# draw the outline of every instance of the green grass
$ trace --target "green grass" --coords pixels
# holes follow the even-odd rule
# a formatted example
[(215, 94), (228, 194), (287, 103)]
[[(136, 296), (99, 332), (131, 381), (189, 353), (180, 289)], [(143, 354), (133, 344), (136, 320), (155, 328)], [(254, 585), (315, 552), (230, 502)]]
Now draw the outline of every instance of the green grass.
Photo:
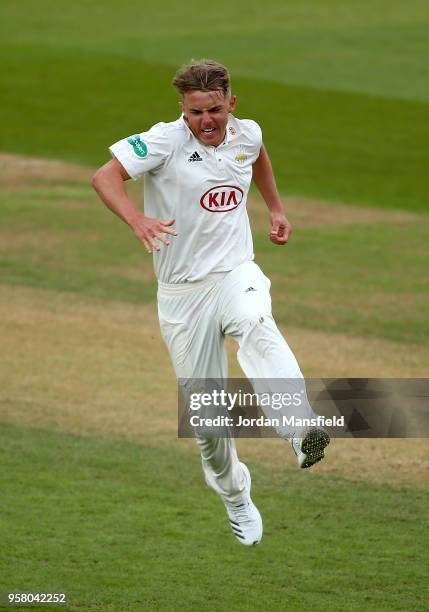
[(1, 541), (8, 560), (0, 575), (0, 590), (62, 590), (68, 593), (72, 609), (155, 610), (182, 610), (302, 610), (316, 605), (318, 610), (394, 610), (423, 609), (427, 584), (425, 574), (427, 551), (421, 533), (421, 520), (428, 506), (427, 492), (361, 483), (294, 470), (269, 472), (252, 465), (254, 497), (265, 519), (264, 543), (254, 549), (241, 548), (230, 533), (220, 500), (204, 486), (198, 458), (180, 449), (180, 442), (163, 449), (3, 425), (0, 431), (2, 510)]
[(138, 0), (125, 0), (119, 17), (114, 0), (95, 0), (90, 4), (80, 0), (66, 6), (47, 0), (23, 0), (19, 5), (10, 0), (3, 0), (2, 5), (2, 41), (12, 46), (44, 44), (51, 49), (83, 49), (87, 57), (96, 53), (112, 57), (132, 58), (172, 66), (191, 57), (214, 56), (228, 63), (236, 74), (317, 88), (366, 93), (371, 95), (429, 101), (429, 94), (424, 82), (427, 69), (425, 58), (428, 48), (426, 31), (429, 14), (427, 3), (422, 0), (410, 0), (406, 5), (398, 0), (351, 0), (346, 4), (338, 0), (305, 0), (286, 2), (271, 0), (262, 4), (256, 0), (238, 0), (233, 3), (221, 0), (214, 5), (206, 5), (203, 11), (197, 0), (190, 0), (178, 11), (174, 0), (165, 0), (160, 4), (143, 3)]
[[(387, 222), (370, 225), (359, 224), (309, 229), (298, 228), (286, 248), (274, 247), (259, 229), (255, 233), (256, 260), (273, 282), (274, 313), (279, 323), (313, 329), (336, 331), (367, 337), (378, 337), (403, 342), (426, 343), (429, 336), (428, 286), (425, 282), (429, 261), (427, 246), (429, 239), (429, 226), (419, 220), (391, 224)], [(3, 230), (0, 234), (6, 240), (4, 248), (0, 247), (0, 269), (3, 282), (64, 291), (74, 291), (104, 298), (140, 302), (154, 302), (156, 295), (156, 285), (152, 269), (152, 262), (127, 227), (103, 207), (88, 185), (76, 182), (72, 185), (56, 184), (52, 187), (30, 188), (4, 193), (0, 198), (0, 219)]]
[(429, 227), (426, 223), (410, 222), (399, 224), (352, 225), (320, 229), (299, 229), (285, 249), (279, 249), (272, 246), (262, 234), (258, 236), (256, 242), (257, 261), (272, 279), (275, 318), (285, 324), (323, 330), (340, 331), (359, 336), (375, 336), (401, 342), (426, 343), (429, 337), (429, 301), (428, 286), (425, 280), (429, 263), (427, 246), (429, 239)]
[[(106, 212), (91, 189), (89, 197), (78, 199), (83, 204), (67, 206), (67, 202), (76, 196), (76, 188), (71, 188), (70, 197), (63, 198), (66, 187), (61, 187), (61, 196), (45, 198), (43, 190), (26, 190), (22, 193), (6, 193), (1, 200), (0, 216), (9, 236), (15, 235), (15, 244), (0, 248), (0, 269), (3, 282), (67, 291), (76, 291), (111, 299), (122, 299), (130, 301), (154, 301), (156, 292), (151, 258), (146, 257), (128, 228), (119, 222), (117, 218)], [(148, 281), (139, 276), (139, 270), (150, 277)], [(126, 270), (131, 270), (133, 278), (126, 277)], [(78, 193), (84, 193), (83, 184)]]
[[(218, 2), (203, 7), (194, 0), (181, 5), (165, 0), (161, 4), (127, 0), (120, 7), (112, 0), (64, 3), (47, 0), (2, 0), (0, 8), (0, 87), (3, 93), (0, 150), (99, 165), (108, 158), (107, 147), (117, 139), (178, 115), (177, 98), (169, 83), (177, 66), (191, 57), (213, 56), (230, 66), (239, 100), (237, 115), (260, 121), (282, 191), (371, 206), (428, 211), (427, 151), (429, 138), (428, 37), (429, 10), (424, 0), (339, 1), (330, 0)], [(220, 500), (204, 486), (197, 449), (192, 457), (176, 440), (167, 449), (5, 425), (0, 428), (1, 554), (0, 590), (67, 590), (72, 609), (133, 610), (329, 610), (424, 610), (427, 599), (427, 548), (421, 531), (428, 503), (427, 492), (281, 469), (270, 470), (251, 464), (255, 500), (263, 514), (265, 533), (262, 546), (248, 550), (238, 544), (231, 535)], [(298, 230), (284, 250), (269, 244), (258, 228), (254, 237), (258, 262), (273, 281), (274, 312), (279, 323), (417, 343), (428, 341), (427, 307), (428, 231), (425, 219), (395, 224), (387, 222)], [(16, 284), (136, 302), (151, 302), (156, 297), (151, 262), (128, 229), (102, 207), (86, 182), (47, 179), (0, 195), (0, 273), (4, 286)]]
[(193, 56), (214, 56), (232, 67), (235, 89), (239, 96), (238, 116), (254, 117), (261, 123), (282, 192), (314, 195), (333, 200), (412, 210), (428, 210), (429, 189), (426, 177), (427, 143), (429, 139), (429, 104), (426, 61), (429, 45), (426, 33), (429, 16), (426, 4), (417, 0), (405, 4), (387, 0), (344, 3), (334, 0), (285, 3), (271, 0), (263, 5), (256, 2), (219, 3), (203, 10), (193, 1), (177, 11), (171, 0), (165, 1), (162, 6), (145, 6), (133, 0), (123, 3), (119, 19), (113, 0), (88, 4), (80, 0), (66, 7), (47, 1), (16, 3), (7, 0), (1, 4), (3, 31), (0, 50), (0, 84), (3, 90), (0, 150), (52, 157), (98, 165), (108, 158), (107, 146), (121, 137), (145, 129), (157, 121), (175, 119), (178, 114), (177, 97), (169, 84), (177, 65)]

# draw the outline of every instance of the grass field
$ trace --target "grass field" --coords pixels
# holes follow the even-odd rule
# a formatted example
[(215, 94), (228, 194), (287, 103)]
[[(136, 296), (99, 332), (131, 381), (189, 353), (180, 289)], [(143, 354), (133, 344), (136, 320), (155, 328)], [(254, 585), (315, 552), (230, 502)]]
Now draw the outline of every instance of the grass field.
[(2, 429), (1, 452), (4, 471), (2, 490), (4, 503), (2, 545), (9, 551), (7, 567), (2, 571), (1, 581), (18, 589), (67, 590), (75, 609), (153, 610), (181, 610), (302, 610), (316, 605), (318, 610), (378, 610), (425, 609), (425, 550), (419, 521), (427, 506), (427, 495), (392, 487), (350, 483), (342, 479), (311, 474), (311, 485), (304, 487), (298, 470), (285, 470), (274, 482), (269, 471), (251, 465), (259, 486), (255, 498), (266, 518), (264, 546), (250, 550), (238, 546), (229, 533), (220, 500), (203, 490), (199, 462), (173, 444), (169, 451), (95, 438), (88, 439), (40, 430), (6, 427)]
[[(330, 220), (323, 216), (326, 206), (292, 200), (286, 204), (292, 223), (298, 223), (299, 230), (287, 248), (287, 255), (266, 240), (267, 220), (263, 204), (255, 200), (252, 204), (255, 245), (261, 267), (272, 276), (277, 318), (280, 322), (311, 329), (346, 332), (354, 335), (425, 344), (429, 337), (428, 285), (424, 281), (429, 264), (429, 226), (425, 216), (408, 214), (366, 214), (351, 208), (330, 206)], [(141, 252), (130, 237), (128, 229), (99, 205), (88, 183), (91, 172), (83, 170), (71, 180), (66, 175), (50, 178), (49, 174), (55, 166), (47, 164), (32, 184), (30, 179), (18, 190), (13, 173), (14, 160), (3, 157), (6, 185), (0, 198), (4, 248), (2, 262), (3, 278), (5, 282), (68, 291), (76, 291), (107, 298), (153, 302), (156, 294), (151, 260), (142, 258)], [(141, 186), (135, 186), (135, 198), (142, 200), (137, 191)], [(60, 249), (61, 257), (53, 256)]]
[(282, 191), (333, 200), (411, 210), (427, 210), (429, 192), (426, 171), (429, 113), (427, 79), (428, 38), (425, 34), (429, 20), (428, 3), (418, 0), (405, 3), (385, 0), (341, 3), (337, 0), (290, 2), (221, 2), (203, 9), (193, 0), (177, 11), (172, 0), (164, 1), (162, 7), (129, 0), (122, 4), (119, 17), (113, 0), (86, 2), (78, 0), (66, 8), (49, 0), (27, 0), (19, 4), (6, 0), (1, 3), (0, 85), (3, 91), (0, 150), (69, 160), (97, 165), (107, 158), (107, 146), (123, 136), (145, 130), (155, 122), (178, 117), (177, 97), (170, 85), (177, 64), (199, 56), (213, 56), (231, 66), (239, 102), (237, 114), (260, 120)]
[[(424, 568), (426, 549), (419, 535), (427, 501), (428, 446), (425, 440), (336, 440), (331, 444), (329, 460), (308, 474), (298, 473), (291, 451), (279, 440), (239, 441), (239, 451), (252, 468), (256, 500), (264, 515), (266, 535), (259, 552), (242, 550), (231, 536), (218, 499), (205, 490), (193, 441), (176, 440), (176, 388), (171, 367), (157, 327), (151, 264), (127, 229), (106, 213), (86, 184), (90, 170), (61, 163), (2, 155), (1, 247), (2, 281), (0, 308), (3, 353), (0, 385), (1, 487), (5, 510), (0, 528), (6, 565), (0, 576), (0, 590), (66, 589), (70, 598), (70, 609), (171, 610), (180, 596), (182, 609), (301, 610), (316, 603), (319, 610), (424, 609)], [(257, 200), (250, 202), (260, 261), (273, 279), (274, 308), (288, 324), (285, 332), (308, 376), (425, 376), (429, 352), (422, 338), (424, 319), (416, 305), (425, 303), (419, 279), (426, 263), (421, 260), (407, 282), (408, 330), (392, 307), (397, 282), (384, 263), (394, 256), (396, 246), (385, 241), (384, 258), (375, 270), (369, 264), (365, 280), (342, 275), (340, 264), (326, 257), (325, 263), (338, 271), (310, 281), (292, 267), (306, 264), (309, 257), (323, 261), (323, 244), (347, 242), (358, 251), (361, 234), (372, 235), (380, 227), (392, 235), (407, 225), (417, 238), (402, 250), (411, 260), (423, 227), (421, 215), (371, 210), (293, 199), (287, 201), (301, 230), (295, 238), (297, 254), (292, 246), (284, 263), (265, 248), (266, 219)], [(352, 297), (358, 283), (376, 281), (377, 274), (386, 278), (384, 289), (377, 294), (386, 319), (354, 310), (354, 328), (340, 299), (322, 326), (326, 305), (318, 296), (335, 296), (341, 281)], [(242, 375), (234, 361), (234, 345), (230, 345), (231, 375)], [(315, 320), (300, 311), (311, 303)], [(308, 253), (299, 243), (307, 236), (318, 240), (307, 240)]]
[[(177, 116), (176, 96), (169, 84), (177, 65), (192, 57), (213, 56), (230, 66), (239, 103), (237, 115), (259, 119), (294, 231), (290, 244), (282, 250), (267, 242), (267, 215), (256, 193), (249, 199), (257, 261), (272, 280), (274, 314), (308, 377), (426, 377), (429, 364), (427, 144), (429, 140), (428, 37), (429, 10), (426, 2), (317, 0), (219, 3), (203, 7), (192, 0), (183, 5), (164, 0), (161, 6), (128, 0), (119, 6), (111, 0), (63, 4), (49, 0), (2, 1), (0, 8), (0, 86), (2, 90), (2, 130), (0, 136), (0, 492), (0, 591), (65, 590), (70, 596), (69, 610), (301, 611), (424, 610), (428, 608), (426, 527), (429, 472), (428, 440), (333, 440), (326, 460), (311, 470), (297, 471), (292, 453), (281, 440), (238, 440), (239, 454), (252, 470), (254, 499), (264, 518), (265, 538), (257, 549), (241, 548), (231, 535), (220, 500), (205, 487), (194, 440), (177, 440), (176, 386), (170, 361), (158, 330), (152, 264), (126, 227), (104, 209), (88, 184), (94, 168), (107, 158), (107, 146), (123, 136)], [(242, 376), (234, 357), (235, 345), (228, 343), (232, 376)], [(141, 204), (140, 184), (130, 186), (134, 198)]]

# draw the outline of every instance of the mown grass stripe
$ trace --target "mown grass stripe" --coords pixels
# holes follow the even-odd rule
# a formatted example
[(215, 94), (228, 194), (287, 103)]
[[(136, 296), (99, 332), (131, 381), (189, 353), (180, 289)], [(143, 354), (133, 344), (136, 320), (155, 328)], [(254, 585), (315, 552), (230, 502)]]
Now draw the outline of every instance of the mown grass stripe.
[[(316, 195), (327, 199), (393, 208), (428, 211), (429, 187), (426, 178), (427, 143), (429, 139), (429, 105), (425, 103), (394, 99), (282, 84), (261, 79), (236, 77), (233, 86), (239, 97), (237, 116), (256, 118), (263, 127), (265, 141), (272, 157), (280, 189), (284, 192)], [(2, 47), (1, 73), (4, 92), (2, 132), (0, 136), (0, 150), (58, 158), (97, 166), (109, 158), (107, 147), (121, 137), (147, 129), (155, 122), (174, 120), (179, 115), (176, 95), (171, 87), (172, 68), (159, 63), (84, 53), (78, 49), (53, 49), (37, 45), (16, 48)]]

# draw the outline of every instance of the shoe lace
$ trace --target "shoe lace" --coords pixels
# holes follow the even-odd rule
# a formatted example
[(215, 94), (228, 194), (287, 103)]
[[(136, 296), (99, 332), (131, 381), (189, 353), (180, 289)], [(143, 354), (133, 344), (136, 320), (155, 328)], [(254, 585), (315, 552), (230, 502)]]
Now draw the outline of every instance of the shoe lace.
[(240, 523), (250, 520), (248, 511), (249, 507), (249, 504), (248, 504), (243, 503), (238, 505), (230, 507), (230, 511), (234, 516), (238, 523), (242, 522)]

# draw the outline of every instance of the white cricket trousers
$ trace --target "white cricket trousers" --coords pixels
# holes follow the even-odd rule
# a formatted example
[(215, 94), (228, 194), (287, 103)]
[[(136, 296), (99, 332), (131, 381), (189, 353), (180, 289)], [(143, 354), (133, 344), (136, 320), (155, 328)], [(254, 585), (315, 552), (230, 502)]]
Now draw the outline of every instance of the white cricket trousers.
[[(295, 357), (273, 320), (270, 293), (270, 281), (252, 260), (242, 264), (230, 272), (214, 273), (202, 281), (179, 284), (158, 283), (158, 311), (162, 335), (170, 354), (177, 378), (194, 379), (204, 378), (226, 379), (228, 366), (224, 335), (230, 335), (239, 345), (237, 357), (242, 370), (253, 385), (255, 392), (268, 392), (266, 385), (258, 391), (258, 379), (295, 379), (299, 390), (305, 389), (303, 377)], [(197, 436), (197, 441), (201, 454), (203, 470), (207, 484), (229, 502), (238, 502), (245, 485), (233, 438), (208, 438)], [(304, 418), (315, 417), (305, 393), (305, 399), (300, 408), (300, 415), (294, 410), (295, 415)], [(291, 437), (292, 432), (279, 426), (276, 433), (285, 438)], [(267, 416), (274, 416), (269, 406), (263, 409)]]

